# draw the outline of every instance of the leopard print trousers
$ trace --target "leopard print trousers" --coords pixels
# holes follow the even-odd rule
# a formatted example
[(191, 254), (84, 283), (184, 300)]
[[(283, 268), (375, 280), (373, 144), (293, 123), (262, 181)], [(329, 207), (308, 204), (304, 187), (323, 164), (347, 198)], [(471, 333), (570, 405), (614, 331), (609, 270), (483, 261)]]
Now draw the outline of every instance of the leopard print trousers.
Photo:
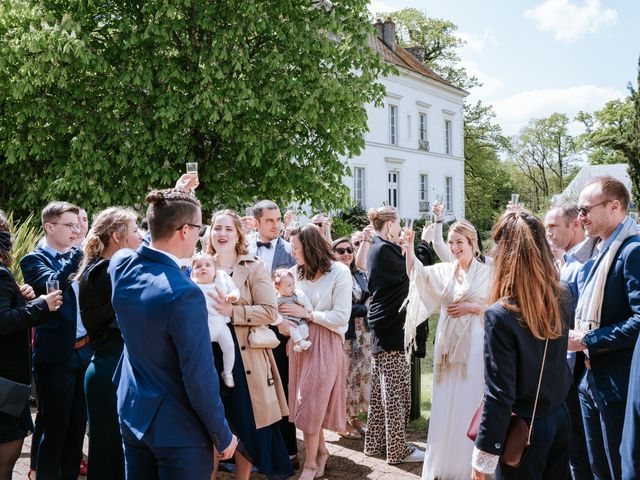
[(380, 456), (386, 455), (388, 464), (398, 464), (408, 455), (412, 453), (415, 447), (407, 443), (405, 436), (405, 431), (409, 420), (411, 405), (411, 387), (410, 366), (403, 352), (381, 352), (372, 356), (371, 390), (364, 449), (365, 455)]

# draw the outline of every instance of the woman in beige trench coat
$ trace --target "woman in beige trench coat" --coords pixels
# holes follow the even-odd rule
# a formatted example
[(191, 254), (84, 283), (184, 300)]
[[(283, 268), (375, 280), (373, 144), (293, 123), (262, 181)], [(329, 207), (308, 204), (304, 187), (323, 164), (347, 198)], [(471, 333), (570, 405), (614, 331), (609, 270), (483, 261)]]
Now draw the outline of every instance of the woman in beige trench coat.
[[(227, 420), (241, 442), (235, 456), (237, 479), (248, 480), (253, 464), (262, 473), (273, 479), (283, 479), (292, 475), (293, 471), (286, 447), (276, 422), (289, 413), (282, 385), (271, 349), (251, 348), (248, 341), (249, 333), (253, 327), (275, 323), (277, 312), (276, 296), (269, 273), (258, 258), (248, 254), (247, 245), (238, 215), (229, 209), (214, 214), (212, 220), (210, 253), (214, 255), (216, 266), (229, 274), (240, 291), (240, 299), (232, 304), (218, 296), (216, 308), (220, 314), (231, 317), (230, 328), (235, 345), (236, 355), (233, 371), (235, 386), (227, 389), (221, 381), (221, 396), (225, 409)], [(221, 352), (214, 342), (214, 354), (217, 370), (222, 371)]]

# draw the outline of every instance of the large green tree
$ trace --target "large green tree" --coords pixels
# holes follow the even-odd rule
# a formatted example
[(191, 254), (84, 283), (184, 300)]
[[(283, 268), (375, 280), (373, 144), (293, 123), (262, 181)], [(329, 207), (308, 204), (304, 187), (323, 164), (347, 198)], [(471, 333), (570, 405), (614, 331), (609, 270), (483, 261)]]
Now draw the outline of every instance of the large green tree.
[(481, 84), (476, 77), (469, 74), (461, 64), (461, 59), (457, 50), (466, 43), (463, 39), (456, 35), (458, 28), (452, 21), (427, 16), (427, 12), (412, 8), (404, 8), (396, 11), (379, 14), (384, 18), (390, 17), (396, 24), (397, 40), (402, 47), (420, 47), (424, 49), (424, 63), (429, 68), (457, 87), (464, 89), (469, 89)]
[(521, 189), (520, 193), (528, 206), (535, 211), (540, 211), (548, 206), (552, 195), (563, 191), (577, 171), (575, 162), (578, 151), (575, 138), (568, 132), (569, 119), (566, 114), (554, 113), (548, 117), (531, 119), (512, 140), (510, 148), (510, 158), (522, 175), (525, 181), (519, 183)]
[(587, 153), (591, 162), (596, 164), (611, 163), (627, 163), (629, 173), (633, 186), (634, 203), (640, 206), (640, 56), (638, 62), (638, 76), (635, 88), (631, 83), (628, 85), (629, 95), (625, 100), (614, 100), (607, 103), (603, 109), (592, 114), (580, 112), (576, 120), (583, 121), (587, 131), (581, 137), (583, 147)]
[(495, 114), (491, 108), (478, 103), (465, 105), (464, 146), (465, 170), (465, 194), (466, 216), (481, 232), (490, 230), (498, 215), (510, 199), (510, 195), (514, 190), (514, 183), (511, 172), (499, 158), (499, 151), (507, 149), (508, 141), (502, 134), (500, 127), (494, 123)]
[(187, 161), (199, 161), (200, 195), (209, 209), (223, 204), (234, 208), (265, 195), (284, 204), (294, 199), (317, 207), (347, 203), (348, 193), (341, 180), (347, 169), (339, 157), (359, 154), (367, 121), (364, 104), (379, 101), (384, 91), (375, 79), (389, 68), (369, 49), (367, 37), (372, 31), (365, 1), (330, 2), (155, 0), (129, 2), (100, 0), (8, 0), (0, 3), (0, 190), (5, 208), (22, 212), (39, 207), (52, 198), (69, 199), (92, 209), (112, 204), (140, 205), (148, 188), (172, 186)]

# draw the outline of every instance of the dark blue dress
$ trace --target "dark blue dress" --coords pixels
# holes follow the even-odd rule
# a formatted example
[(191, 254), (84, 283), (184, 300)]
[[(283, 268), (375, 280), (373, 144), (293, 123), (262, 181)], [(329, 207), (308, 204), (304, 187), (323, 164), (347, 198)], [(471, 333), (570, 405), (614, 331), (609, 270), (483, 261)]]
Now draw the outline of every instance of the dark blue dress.
[(220, 375), (222, 371), (222, 353), (217, 343), (212, 343), (215, 365), (219, 375), (220, 394), (225, 410), (225, 415), (231, 429), (237, 436), (239, 440), (238, 451), (244, 456), (257, 468), (258, 472), (263, 474), (272, 480), (279, 480), (288, 478), (294, 473), (282, 435), (277, 422), (257, 430), (243, 363), (234, 329), (228, 323), (234, 343), (235, 353), (235, 360), (233, 368), (234, 388), (229, 388), (224, 384)]

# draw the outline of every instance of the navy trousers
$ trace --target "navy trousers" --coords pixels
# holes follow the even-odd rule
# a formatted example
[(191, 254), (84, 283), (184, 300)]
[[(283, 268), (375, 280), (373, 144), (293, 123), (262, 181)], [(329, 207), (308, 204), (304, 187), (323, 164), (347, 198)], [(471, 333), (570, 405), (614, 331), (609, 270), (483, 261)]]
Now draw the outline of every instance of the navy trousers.
[(500, 463), (496, 472), (496, 480), (550, 480), (567, 479), (569, 472), (570, 424), (569, 415), (565, 404), (563, 404), (550, 415), (542, 418), (538, 418), (534, 421), (531, 445), (527, 450), (520, 466), (516, 468), (510, 467)]
[(130, 480), (180, 480), (184, 479), (195, 480), (210, 480), (213, 469), (213, 445), (207, 445), (195, 447), (156, 447), (147, 443), (144, 436), (141, 441), (136, 438), (126, 426), (121, 424), (123, 439), (125, 462), (125, 479)]
[(566, 401), (571, 423), (570, 462), (570, 469), (571, 473), (570, 477), (574, 480), (593, 480), (586, 443), (584, 427), (581, 408), (578, 395), (578, 389), (575, 383), (572, 382)]
[(76, 480), (79, 474), (80, 461), (82, 457), (82, 448), (86, 427), (87, 415), (84, 388), (84, 375), (92, 354), (91, 349), (88, 345), (72, 352), (67, 363), (35, 363), (35, 376), (39, 405), (39, 423), (42, 431), (36, 457), (36, 475), (39, 480)]
[(621, 478), (621, 464), (620, 449), (625, 412), (625, 402), (604, 402), (596, 387), (591, 371), (587, 370), (581, 381), (579, 389), (579, 396), (582, 412), (588, 452), (594, 478), (598, 480), (616, 480)]

